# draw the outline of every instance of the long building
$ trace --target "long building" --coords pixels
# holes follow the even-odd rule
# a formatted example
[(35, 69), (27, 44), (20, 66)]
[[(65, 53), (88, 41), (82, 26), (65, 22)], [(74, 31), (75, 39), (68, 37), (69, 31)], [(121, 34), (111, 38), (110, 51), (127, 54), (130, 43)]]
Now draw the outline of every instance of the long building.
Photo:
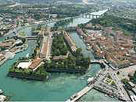
[(72, 52), (76, 52), (77, 48), (77, 47), (75, 43), (72, 39), (70, 35), (66, 32), (64, 30), (63, 35), (64, 33), (64, 37), (67, 42), (67, 43), (69, 46)]
[(49, 33), (49, 35), (43, 35), (43, 40), (41, 49), (40, 54), (40, 58), (47, 60), (49, 60), (51, 55), (51, 51), (52, 39), (52, 33)]

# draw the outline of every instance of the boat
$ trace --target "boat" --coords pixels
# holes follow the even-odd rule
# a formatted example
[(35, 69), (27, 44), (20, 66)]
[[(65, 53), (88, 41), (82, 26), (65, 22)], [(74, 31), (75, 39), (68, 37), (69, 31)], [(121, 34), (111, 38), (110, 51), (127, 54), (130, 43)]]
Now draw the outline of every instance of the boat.
[(0, 90), (0, 94), (3, 94), (3, 90), (1, 88)]
[(91, 75), (87, 75), (87, 77), (91, 77)]
[(91, 77), (87, 79), (87, 83), (89, 83), (93, 81), (94, 79), (94, 77)]
[(29, 53), (25, 56), (28, 58), (29, 57)]
[(73, 95), (70, 97), (71, 100), (77, 97), (78, 96), (77, 93)]
[(106, 94), (103, 96), (107, 97), (109, 95)]
[(84, 80), (84, 77), (79, 78), (82, 80)]
[(10, 51), (11, 57), (10, 55), (9, 59), (13, 59), (15, 57), (15, 53), (11, 53)]

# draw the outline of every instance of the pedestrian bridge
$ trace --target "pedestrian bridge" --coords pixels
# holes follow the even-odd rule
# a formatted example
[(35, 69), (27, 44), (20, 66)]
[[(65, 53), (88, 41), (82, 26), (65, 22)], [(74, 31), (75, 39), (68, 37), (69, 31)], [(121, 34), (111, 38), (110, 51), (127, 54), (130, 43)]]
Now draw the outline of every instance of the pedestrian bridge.
[(95, 19), (99, 18), (105, 14), (109, 9), (105, 9), (107, 10), (103, 10), (96, 12), (89, 13), (81, 14), (80, 16), (84, 18), (93, 19)]
[(91, 64), (98, 63), (100, 64), (104, 62), (103, 60), (91, 60)]
[(110, 67), (105, 63), (107, 62), (108, 63), (106, 60), (102, 59), (100, 60), (91, 60), (90, 63), (93, 64), (100, 64), (101, 66), (101, 68), (106, 68), (106, 69)]
[(37, 40), (38, 37), (36, 36), (27, 36), (26, 39), (29, 40)]

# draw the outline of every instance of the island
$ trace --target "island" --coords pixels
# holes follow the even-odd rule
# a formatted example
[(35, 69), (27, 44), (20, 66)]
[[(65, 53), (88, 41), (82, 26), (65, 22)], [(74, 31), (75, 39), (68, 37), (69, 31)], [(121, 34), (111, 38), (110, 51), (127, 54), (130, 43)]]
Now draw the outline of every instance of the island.
[(9, 70), (8, 76), (10, 77), (14, 77), (22, 79), (34, 80), (38, 80), (40, 81), (44, 80), (48, 78), (49, 73), (55, 72), (60, 73), (76, 73), (85, 74), (85, 73), (89, 67), (90, 63), (90, 58), (88, 58), (84, 57), (82, 53), (82, 49), (77, 47), (75, 43), (71, 37), (69, 33), (64, 30), (58, 31), (51, 31), (51, 28), (47, 27), (41, 27), (41, 29), (37, 35), (37, 45), (31, 57), (25, 57), (20, 59), (16, 62), (13, 65)]

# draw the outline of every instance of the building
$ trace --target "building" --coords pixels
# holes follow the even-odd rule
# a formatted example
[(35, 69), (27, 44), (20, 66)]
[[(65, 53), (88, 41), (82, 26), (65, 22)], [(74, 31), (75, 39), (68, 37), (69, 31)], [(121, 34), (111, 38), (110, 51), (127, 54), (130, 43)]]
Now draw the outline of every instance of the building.
[(39, 58), (35, 58), (31, 63), (29, 67), (31, 69), (34, 71), (39, 67), (40, 67), (41, 63), (42, 65), (42, 60)]
[(28, 62), (20, 62), (17, 67), (17, 68), (28, 69), (32, 62), (30, 61)]
[(43, 35), (43, 39), (40, 53), (40, 58), (47, 60), (49, 60), (51, 56), (51, 52), (52, 40), (52, 34), (50, 31), (48, 35), (47, 34)]
[(64, 37), (72, 52), (76, 52), (77, 48), (76, 44), (74, 42), (71, 37), (68, 33), (64, 31), (64, 33), (63, 31)]

